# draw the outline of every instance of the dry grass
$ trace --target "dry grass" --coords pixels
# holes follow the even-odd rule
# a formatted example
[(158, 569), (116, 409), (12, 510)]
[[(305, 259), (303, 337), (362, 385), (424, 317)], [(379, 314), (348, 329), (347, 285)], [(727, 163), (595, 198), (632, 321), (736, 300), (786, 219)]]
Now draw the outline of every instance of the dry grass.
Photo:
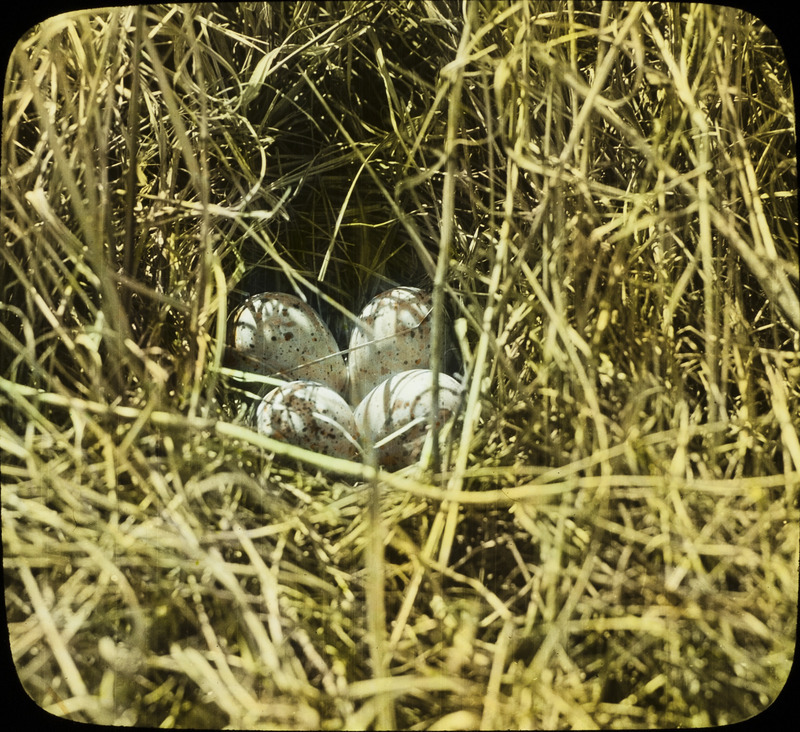
[[(794, 652), (797, 603), (800, 376), (795, 129), (789, 72), (772, 34), (750, 16), (713, 5), (354, 2), (157, 6), (53, 17), (19, 42), (6, 73), (2, 151), (2, 254), (0, 430), (5, 597), (13, 656), (24, 688), (43, 708), (73, 720), (171, 727), (480, 728), (660, 727), (713, 725), (745, 719), (769, 705), (785, 683)], [(431, 464), (393, 474), (291, 448), (255, 434), (241, 415), (243, 385), (223, 362), (228, 315), (247, 293), (273, 289), (304, 293), (345, 344), (351, 317), (371, 295), (393, 283), (432, 287), (439, 335), (450, 321), (456, 342), (437, 337), (438, 364), (462, 371), (468, 394), (463, 415)]]

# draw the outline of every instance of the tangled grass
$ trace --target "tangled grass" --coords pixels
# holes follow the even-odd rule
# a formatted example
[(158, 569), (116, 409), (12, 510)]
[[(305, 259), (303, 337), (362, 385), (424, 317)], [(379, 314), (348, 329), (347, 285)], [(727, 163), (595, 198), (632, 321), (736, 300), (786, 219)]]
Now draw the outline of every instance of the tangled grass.
[[(777, 697), (793, 660), (797, 608), (800, 364), (794, 102), (782, 51), (763, 23), (735, 9), (703, 5), (357, 1), (334, 3), (298, 2), (144, 6), (52, 17), (20, 40), (7, 67), (3, 112), (0, 432), (5, 599), (12, 651), (20, 681), (37, 704), (60, 717), (100, 723), (201, 728), (626, 728), (716, 725), (751, 717)], [(421, 284), (434, 290), (436, 368), (460, 369), (467, 391), (464, 413), (431, 461), (394, 474), (292, 448), (259, 435), (239, 416), (243, 377), (224, 365), (228, 313), (250, 293), (271, 289), (300, 293), (323, 314), (344, 346), (354, 310), (390, 284)]]

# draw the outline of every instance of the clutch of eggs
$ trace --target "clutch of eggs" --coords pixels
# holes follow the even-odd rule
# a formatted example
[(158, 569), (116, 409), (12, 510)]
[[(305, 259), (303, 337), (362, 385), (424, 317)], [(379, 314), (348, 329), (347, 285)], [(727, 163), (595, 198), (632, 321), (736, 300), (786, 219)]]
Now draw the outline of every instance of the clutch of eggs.
[(343, 357), (330, 330), (317, 313), (298, 297), (289, 294), (267, 292), (250, 297), (235, 312), (233, 318), (232, 345), (227, 355), (227, 361), (233, 368), (265, 375), (280, 375), (292, 380), (302, 379), (322, 382), (338, 393), (345, 393), (347, 373)]
[(431, 316), (432, 304), (431, 295), (418, 288), (408, 287), (397, 287), (382, 293), (371, 300), (360, 313), (356, 326), (351, 334), (347, 367), (351, 403), (357, 405), (374, 388), (391, 375), (404, 370), (429, 367), (431, 355)]
[[(363, 443), (376, 445), (378, 463), (387, 469), (395, 470), (415, 462), (420, 456), (428, 431), (433, 408), (432, 403), (433, 373), (430, 369), (414, 369), (395, 374), (371, 390), (355, 410), (355, 421)], [(435, 425), (440, 428), (457, 411), (462, 395), (463, 389), (460, 383), (447, 374), (438, 374), (439, 389), (439, 402)]]
[(266, 436), (333, 457), (355, 458), (359, 451), (357, 441), (358, 431), (352, 409), (342, 396), (324, 384), (306, 380), (296, 380), (275, 388), (262, 399), (256, 410), (256, 423), (258, 431)]
[[(379, 294), (363, 308), (351, 337), (347, 367), (331, 332), (316, 312), (299, 298), (285, 293), (263, 293), (249, 298), (234, 312), (229, 364), (241, 370), (290, 378), (288, 382), (270, 391), (256, 406), (256, 428), (264, 435), (334, 457), (355, 458), (359, 454), (358, 439), (376, 446), (379, 464), (388, 469), (398, 469), (418, 460), (431, 422), (433, 377), (429, 368), (431, 352), (431, 295), (418, 288), (398, 287)], [(439, 373), (439, 427), (457, 410), (463, 387), (450, 376)], [(349, 379), (351, 404), (358, 404), (355, 412), (343, 397)]]

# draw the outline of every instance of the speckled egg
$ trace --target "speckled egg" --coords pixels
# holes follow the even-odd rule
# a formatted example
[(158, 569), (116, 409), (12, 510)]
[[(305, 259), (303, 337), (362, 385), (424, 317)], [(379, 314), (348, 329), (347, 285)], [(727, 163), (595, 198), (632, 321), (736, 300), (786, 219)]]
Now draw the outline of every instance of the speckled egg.
[[(379, 464), (393, 470), (409, 465), (419, 458), (427, 434), (432, 405), (433, 372), (428, 369), (412, 369), (393, 375), (373, 389), (361, 402), (355, 410), (355, 420), (364, 443), (371, 442), (376, 445)], [(461, 384), (448, 374), (439, 373), (439, 408), (437, 424), (440, 428), (457, 411), (463, 391)], [(403, 428), (401, 433), (384, 443), (379, 443)]]
[(367, 304), (359, 316), (359, 320), (350, 337), (347, 368), (350, 388), (350, 402), (358, 405), (370, 391), (391, 375), (405, 370), (430, 367), (431, 353), (431, 320), (432, 300), (431, 295), (418, 288), (408, 287), (398, 287), (379, 294)]
[(234, 368), (266, 375), (279, 375), (291, 379), (304, 379), (322, 382), (342, 394), (346, 387), (347, 374), (344, 359), (332, 334), (320, 317), (311, 307), (297, 297), (284, 293), (262, 293), (249, 298), (235, 312), (233, 318), (232, 346), (226, 360)]
[(353, 411), (341, 395), (321, 383), (298, 379), (271, 390), (261, 401), (256, 410), (256, 426), (260, 433), (287, 443), (335, 457), (354, 458), (358, 455), (357, 440), (358, 432)]

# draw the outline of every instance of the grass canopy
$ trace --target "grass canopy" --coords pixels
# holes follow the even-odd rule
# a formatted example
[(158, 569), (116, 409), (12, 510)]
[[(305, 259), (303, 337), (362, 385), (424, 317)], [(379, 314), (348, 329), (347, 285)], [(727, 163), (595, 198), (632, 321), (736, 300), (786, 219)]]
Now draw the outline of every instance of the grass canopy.
[[(800, 449), (800, 324), (795, 107), (784, 52), (762, 21), (734, 8), (701, 4), (355, 0), (351, 2), (221, 3), (120, 7), (51, 17), (18, 40), (6, 70), (3, 102), (0, 285), (0, 434), (5, 602), (13, 660), (24, 690), (47, 712), (85, 723), (198, 728), (634, 728), (720, 725), (746, 719), (768, 706), (784, 686), (794, 655), (798, 592)], [(320, 314), (345, 353), (355, 316), (372, 296), (396, 285), (432, 291), (432, 369), (457, 374), (465, 390), (459, 414), (412, 466), (391, 473), (363, 460), (336, 459), (259, 434), (246, 407), (273, 382), (233, 369), (226, 356), (233, 311), (252, 294), (274, 290), (300, 296)]]

